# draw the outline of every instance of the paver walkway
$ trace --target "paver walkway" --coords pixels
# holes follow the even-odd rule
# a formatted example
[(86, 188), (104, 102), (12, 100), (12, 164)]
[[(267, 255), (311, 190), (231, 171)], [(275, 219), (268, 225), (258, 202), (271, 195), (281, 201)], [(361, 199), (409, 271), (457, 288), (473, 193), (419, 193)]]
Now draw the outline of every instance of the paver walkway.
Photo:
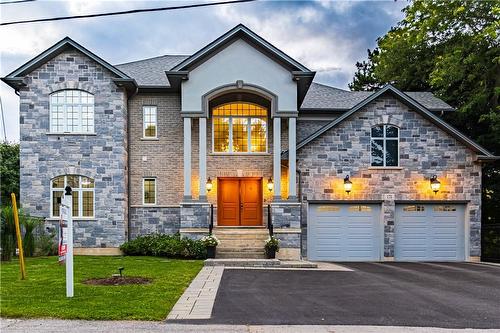
[(197, 319), (210, 319), (217, 292), (223, 273), (224, 267), (218, 266), (205, 266), (196, 277), (175, 305), (166, 320)]

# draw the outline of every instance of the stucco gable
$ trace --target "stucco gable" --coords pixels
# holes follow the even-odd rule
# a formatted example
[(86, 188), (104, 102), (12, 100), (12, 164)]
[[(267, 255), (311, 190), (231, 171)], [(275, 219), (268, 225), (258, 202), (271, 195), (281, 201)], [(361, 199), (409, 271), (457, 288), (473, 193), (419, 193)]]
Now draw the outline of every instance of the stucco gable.
[[(344, 121), (348, 121), (350, 116), (362, 109), (370, 103), (376, 100), (385, 94), (391, 94), (408, 106), (410, 110), (418, 113), (435, 125), (443, 130), (476, 153), (484, 155), (487, 158), (495, 157), (491, 153), (455, 128), (438, 117), (412, 98), (391, 85), (385, 85), (382, 89), (371, 95), (337, 118), (297, 144), (297, 150), (299, 150), (330, 129), (337, 126)], [(284, 152), (285, 157), (289, 152)]]

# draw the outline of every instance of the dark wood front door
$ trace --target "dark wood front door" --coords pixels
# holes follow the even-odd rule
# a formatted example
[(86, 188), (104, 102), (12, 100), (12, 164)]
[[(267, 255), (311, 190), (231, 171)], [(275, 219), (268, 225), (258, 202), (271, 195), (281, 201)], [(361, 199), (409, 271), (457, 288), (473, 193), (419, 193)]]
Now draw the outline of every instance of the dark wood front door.
[(218, 206), (217, 213), (219, 226), (262, 226), (262, 178), (218, 178)]

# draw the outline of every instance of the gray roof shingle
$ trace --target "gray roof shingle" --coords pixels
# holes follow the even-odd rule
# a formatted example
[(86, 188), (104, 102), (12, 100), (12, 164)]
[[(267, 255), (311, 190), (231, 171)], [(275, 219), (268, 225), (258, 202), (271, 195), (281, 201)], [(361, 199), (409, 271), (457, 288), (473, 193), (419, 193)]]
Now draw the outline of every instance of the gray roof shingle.
[(164, 86), (169, 87), (170, 85), (165, 72), (169, 70), (190, 56), (184, 55), (165, 55), (157, 57), (121, 64), (115, 65), (116, 69), (117, 68), (132, 78), (134, 78), (139, 86)]
[[(375, 92), (353, 91), (348, 91), (313, 82), (308, 91), (302, 104), (301, 109), (306, 110), (337, 110), (341, 111), (350, 109), (374, 93)], [(423, 106), (432, 111), (453, 110), (452, 107), (440, 99), (436, 97), (430, 92), (405, 92), (405, 94), (413, 99)]]

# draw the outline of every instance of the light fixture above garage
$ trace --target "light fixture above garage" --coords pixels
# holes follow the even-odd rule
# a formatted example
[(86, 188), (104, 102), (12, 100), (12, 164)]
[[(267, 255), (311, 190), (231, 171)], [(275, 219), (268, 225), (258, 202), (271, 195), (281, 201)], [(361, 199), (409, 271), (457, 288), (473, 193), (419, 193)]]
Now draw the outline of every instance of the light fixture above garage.
[(207, 180), (206, 184), (206, 188), (207, 192), (210, 192), (212, 190), (213, 186), (211, 178), (209, 177)]
[(349, 175), (345, 175), (347, 176), (344, 179), (344, 189), (347, 194), (349, 194), (351, 192), (352, 188), (352, 181), (351, 183)]
[(274, 187), (273, 180), (271, 177), (268, 180), (267, 187), (270, 193), (271, 192), (272, 192)]
[(440, 190), (441, 182), (437, 179), (437, 175), (433, 175), (430, 179), (430, 186), (432, 190), (435, 194)]

